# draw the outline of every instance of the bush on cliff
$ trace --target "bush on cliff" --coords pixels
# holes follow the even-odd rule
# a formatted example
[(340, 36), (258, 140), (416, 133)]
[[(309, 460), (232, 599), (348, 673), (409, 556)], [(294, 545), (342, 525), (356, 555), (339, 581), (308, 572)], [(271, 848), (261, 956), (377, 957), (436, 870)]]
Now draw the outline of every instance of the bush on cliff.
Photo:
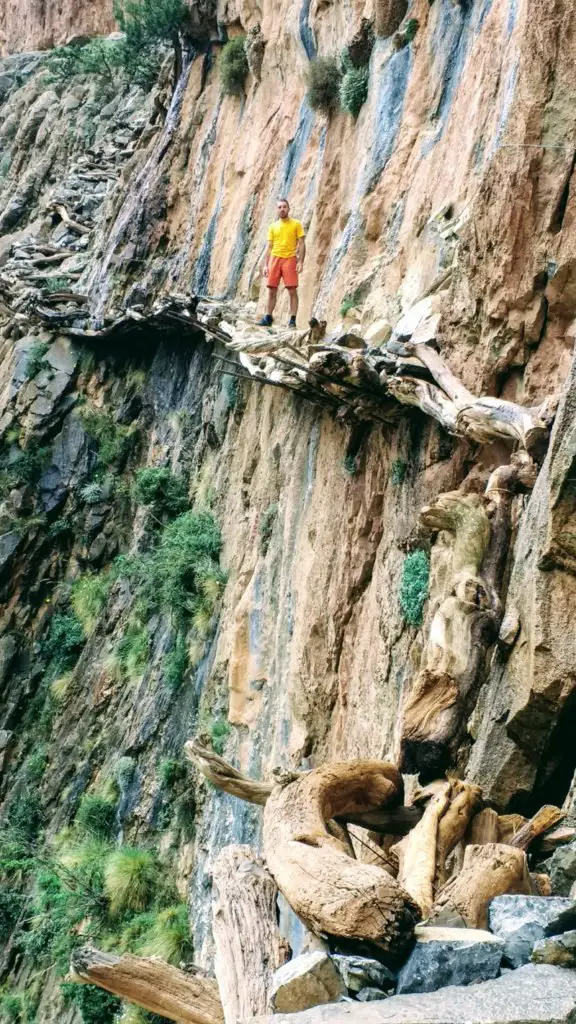
[(219, 72), (222, 91), (225, 95), (241, 95), (244, 88), (244, 83), (249, 71), (247, 56), (245, 50), (245, 35), (240, 35), (233, 38), (223, 46), (219, 61)]
[(354, 67), (350, 67), (345, 73), (340, 84), (340, 105), (344, 111), (351, 114), (354, 118), (358, 117), (361, 108), (366, 101), (368, 96), (369, 78), (369, 72), (367, 67), (358, 68)]
[(424, 606), (428, 592), (430, 568), (429, 558), (426, 552), (421, 549), (408, 554), (403, 563), (399, 599), (402, 615), (406, 622), (418, 626), (422, 624)]
[(320, 57), (310, 62), (306, 75), (307, 90), (307, 97), (309, 105), (313, 110), (319, 110), (329, 114), (336, 110), (339, 104), (342, 73), (339, 61), (334, 57)]

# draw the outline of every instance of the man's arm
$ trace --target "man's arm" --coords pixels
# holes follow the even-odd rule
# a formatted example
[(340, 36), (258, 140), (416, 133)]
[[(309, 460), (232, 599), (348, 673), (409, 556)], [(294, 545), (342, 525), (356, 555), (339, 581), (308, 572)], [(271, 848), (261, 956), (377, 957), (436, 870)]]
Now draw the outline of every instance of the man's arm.
[(262, 272), (264, 277), (268, 277), (268, 272), (269, 262), (273, 246), (273, 242), (269, 239), (267, 246), (262, 267)]
[(306, 254), (306, 248), (305, 237), (298, 238), (297, 257), (297, 265), (298, 273), (302, 271)]

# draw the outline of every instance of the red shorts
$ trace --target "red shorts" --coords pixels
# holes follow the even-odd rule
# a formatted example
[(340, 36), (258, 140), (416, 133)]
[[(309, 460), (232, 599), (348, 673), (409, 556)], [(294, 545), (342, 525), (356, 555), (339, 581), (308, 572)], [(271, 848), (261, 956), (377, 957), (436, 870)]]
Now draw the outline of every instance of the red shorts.
[(298, 288), (297, 256), (287, 258), (277, 257), (270, 257), (268, 267), (267, 287), (272, 288), (278, 288), (281, 278), (286, 288)]

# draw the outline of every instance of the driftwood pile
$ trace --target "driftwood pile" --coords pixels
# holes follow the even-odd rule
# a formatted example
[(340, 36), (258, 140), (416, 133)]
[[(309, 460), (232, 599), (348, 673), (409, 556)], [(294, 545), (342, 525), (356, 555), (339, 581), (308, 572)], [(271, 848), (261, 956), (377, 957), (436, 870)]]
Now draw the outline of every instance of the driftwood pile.
[[(216, 949), (216, 982), (196, 970), (186, 973), (159, 961), (129, 956), (118, 957), (88, 948), (75, 952), (71, 969), (76, 980), (92, 983), (170, 1019), (195, 1024), (227, 1024), (268, 1012), (274, 972), (288, 955), (277, 925), (276, 900), (278, 889), (311, 932), (335, 948), (343, 941), (393, 964), (406, 957), (418, 921), (470, 928), (486, 928), (488, 903), (495, 897), (507, 893), (547, 895), (550, 891), (548, 876), (530, 874), (526, 852), (538, 841), (549, 850), (566, 841), (573, 830), (556, 828), (564, 815), (558, 808), (547, 806), (530, 820), (484, 807), (481, 789), (455, 779), (444, 779), (412, 792), (409, 805), (404, 805), (404, 780), (394, 765), (379, 760), (332, 763), (304, 773), (276, 769), (270, 784), (250, 779), (197, 740), (185, 745), (189, 759), (215, 787), (263, 807), (264, 862), (248, 847), (231, 846), (222, 851), (214, 867), (213, 931)], [(358, 824), (367, 829), (362, 840)]]

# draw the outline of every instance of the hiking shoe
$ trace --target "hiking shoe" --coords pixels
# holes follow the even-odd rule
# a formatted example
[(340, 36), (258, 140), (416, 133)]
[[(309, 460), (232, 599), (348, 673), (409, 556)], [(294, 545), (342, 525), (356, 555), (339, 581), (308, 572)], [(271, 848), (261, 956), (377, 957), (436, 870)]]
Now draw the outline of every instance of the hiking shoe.
[(296, 316), (291, 316), (289, 320), (288, 326), (289, 328), (293, 328), (295, 329), (297, 325), (296, 322)]
[(267, 314), (258, 321), (258, 325), (267, 327), (271, 327), (273, 324), (273, 317)]

